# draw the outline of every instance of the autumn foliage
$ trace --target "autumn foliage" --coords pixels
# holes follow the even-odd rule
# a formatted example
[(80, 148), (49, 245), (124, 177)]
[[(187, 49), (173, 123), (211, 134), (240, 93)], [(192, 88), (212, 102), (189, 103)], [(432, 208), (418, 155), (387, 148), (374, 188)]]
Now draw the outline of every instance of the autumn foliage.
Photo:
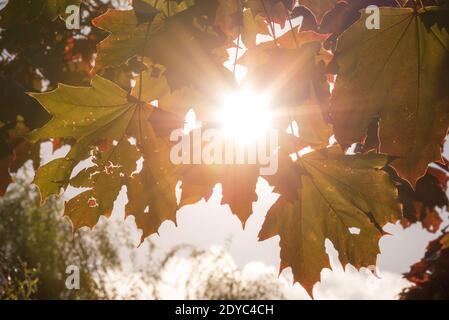
[[(244, 224), (252, 212), (252, 203), (257, 200), (255, 189), (259, 174), (257, 167), (240, 166), (174, 165), (169, 160), (169, 132), (182, 126), (187, 112), (192, 108), (204, 128), (217, 126), (212, 117), (224, 94), (239, 89), (232, 71), (224, 66), (226, 60), (247, 67), (248, 72), (241, 86), (249, 85), (257, 92), (269, 92), (275, 112), (274, 127), (282, 136), (293, 121), (298, 124), (300, 135), (278, 140), (279, 171), (274, 175), (264, 177), (280, 196), (268, 213), (259, 235), (261, 241), (279, 235), (281, 269), (291, 267), (295, 279), (311, 294), (322, 269), (330, 266), (323, 242), (328, 238), (337, 250), (342, 265), (351, 264), (357, 268), (375, 266), (384, 224), (400, 221), (406, 226), (419, 220), (429, 231), (436, 232), (442, 222), (436, 209), (447, 206), (446, 189), (448, 164), (441, 154), (449, 123), (449, 5), (447, 1), (329, 0), (317, 1), (253, 0), (135, 0), (130, 10), (101, 10), (86, 0), (80, 5), (91, 14), (85, 23), (90, 29), (80, 37), (60, 27), (58, 59), (66, 70), (78, 75), (56, 87), (51, 74), (44, 73), (35, 83), (50, 78), (50, 92), (36, 86), (29, 97), (20, 97), (31, 107), (12, 113), (5, 104), (0, 111), (1, 155), (0, 187), (3, 193), (10, 181), (10, 175), (27, 159), (33, 158), (37, 169), (34, 183), (39, 187), (42, 203), (51, 195), (58, 195), (70, 186), (89, 188), (65, 203), (65, 215), (70, 218), (75, 229), (94, 226), (101, 216), (110, 216), (114, 202), (124, 185), (127, 193), (126, 215), (134, 215), (137, 226), (143, 231), (142, 239), (156, 232), (165, 220), (176, 222), (176, 212), (181, 207), (210, 197), (215, 184), (222, 183), (223, 201)], [(32, 1), (40, 10), (22, 10), (22, 1), (12, 1), (1, 11), (2, 45), (7, 33), (43, 20), (50, 26), (60, 23), (66, 5), (81, 1), (41, 1)], [(36, 154), (42, 141), (52, 141), (54, 145), (69, 144), (71, 148), (67, 155), (40, 166)], [(363, 9), (369, 5), (380, 5), (380, 29), (369, 29), (364, 25), (368, 15)], [(96, 48), (80, 46), (82, 38), (97, 43)], [(291, 156), (307, 146), (314, 150), (300, 157)], [(13, 55), (20, 47), (6, 42), (5, 49)], [(227, 54), (229, 48), (244, 51), (240, 58)], [(90, 159), (94, 165), (74, 170), (85, 159)], [(177, 202), (175, 191), (178, 180), (181, 184), (181, 200)], [(256, 35), (269, 36), (271, 40), (258, 43)], [(293, 23), (298, 16), (303, 18), (300, 28)], [(277, 35), (278, 26), (289, 30)], [(48, 112), (46, 116), (36, 101)], [(143, 160), (140, 170), (135, 164)]]

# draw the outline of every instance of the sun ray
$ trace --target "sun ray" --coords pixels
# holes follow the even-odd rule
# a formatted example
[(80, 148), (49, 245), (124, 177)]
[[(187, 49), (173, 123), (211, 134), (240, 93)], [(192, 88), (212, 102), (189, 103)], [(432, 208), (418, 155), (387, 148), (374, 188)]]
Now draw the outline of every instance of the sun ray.
[(270, 108), (270, 99), (266, 95), (260, 94), (255, 94), (252, 90), (246, 89), (227, 96), (224, 100), (222, 108), (219, 117), (225, 136), (232, 137), (237, 141), (243, 143), (252, 143), (267, 132), (271, 126), (272, 116)]

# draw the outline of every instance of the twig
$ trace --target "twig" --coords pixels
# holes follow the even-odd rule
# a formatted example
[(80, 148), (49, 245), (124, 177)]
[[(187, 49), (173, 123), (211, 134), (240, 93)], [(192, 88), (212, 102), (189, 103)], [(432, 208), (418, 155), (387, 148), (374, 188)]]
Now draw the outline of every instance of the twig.
[(240, 0), (236, 0), (237, 2), (237, 6), (239, 14), (238, 29), (237, 45), (236, 50), (234, 62), (233, 67), (233, 76), (235, 77), (236, 68), (238, 56), (240, 45), (241, 30), (242, 16), (241, 8), (240, 4)]
[[(274, 23), (270, 15), (267, 10), (265, 5), (264, 0), (261, 0), (262, 6), (269, 23), (273, 37), (276, 47), (277, 48), (279, 48), (279, 46), (276, 35), (275, 30)], [(287, 11), (287, 18), (289, 22), (292, 34), (293, 34), (294, 40), (297, 47), (298, 48), (299, 48), (299, 44), (295, 34), (289, 13)], [(294, 136), (294, 129), (293, 124), (294, 120), (292, 115), (291, 114), (290, 109), (287, 108), (288, 115), (288, 119), (290, 123), (288, 128), (292, 129), (291, 130), (291, 132)], [(298, 158), (299, 160), (300, 156), (299, 151), (294, 152)]]
[(275, 31), (274, 23), (272, 20), (270, 15), (267, 10), (265, 5), (264, 0), (260, 0), (264, 11), (269, 23), (271, 31), (276, 47), (278, 47), (278, 43)]
[[(149, 33), (151, 27), (152, 21), (150, 21), (147, 26), (145, 36), (145, 38), (142, 46), (141, 59), (140, 59), (142, 64), (144, 63), (144, 59), (146, 44), (148, 39)], [(139, 85), (138, 96), (138, 100), (141, 101), (142, 88), (143, 78), (143, 69), (141, 69), (139, 75)], [(156, 0), (154, 6), (154, 8), (156, 8), (159, 1), (160, 0)]]

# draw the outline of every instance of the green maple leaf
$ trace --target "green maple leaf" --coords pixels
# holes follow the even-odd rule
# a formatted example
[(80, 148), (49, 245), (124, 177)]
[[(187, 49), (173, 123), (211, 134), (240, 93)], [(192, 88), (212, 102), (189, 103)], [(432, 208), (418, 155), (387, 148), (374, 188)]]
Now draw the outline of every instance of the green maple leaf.
[[(171, 90), (166, 77), (166, 68), (161, 65), (150, 64), (147, 70), (143, 71), (141, 76), (137, 77), (136, 84), (132, 89), (132, 93), (135, 97), (139, 96), (139, 91), (141, 91), (141, 100), (150, 103), (157, 99), (160, 108), (177, 115), (183, 119), (189, 110), (193, 109), (197, 118), (203, 121), (211, 120), (215, 120), (211, 105), (215, 104), (192, 86), (186, 86), (180, 89), (175, 90)], [(162, 127), (165, 124), (159, 123)]]
[[(281, 259), (281, 270), (287, 267), (292, 268), (294, 278), (312, 295), (313, 286), (320, 278), (320, 273), (323, 268), (330, 268), (329, 260), (325, 250), (325, 239), (330, 239), (339, 253), (339, 258), (343, 266), (349, 263), (358, 268), (375, 265), (378, 252), (379, 254), (378, 241), (383, 234), (381, 228), (388, 222), (395, 222), (401, 215), (400, 207), (397, 198), (397, 191), (386, 173), (380, 169), (388, 163), (385, 155), (374, 154), (350, 156), (342, 154), (338, 147), (332, 147), (327, 153), (313, 152), (301, 157), (294, 164), (288, 157), (281, 162), (279, 171), (275, 176), (266, 178), (275, 187), (274, 191), (281, 193), (280, 197), (269, 211), (259, 235), (261, 241), (276, 235), (280, 235)], [(360, 229), (358, 234), (351, 232), (350, 228)]]
[(391, 163), (399, 175), (414, 186), (419, 178), (424, 175), (430, 162), (441, 160), (441, 146), (446, 135), (449, 123), (449, 92), (446, 87), (449, 80), (449, 9), (442, 7), (427, 7), (416, 12), (407, 8), (380, 8), (380, 29), (368, 30), (365, 25), (366, 14), (343, 34), (339, 40), (335, 57), (335, 61), (338, 67), (338, 76), (333, 94), (331, 111), (336, 138), (343, 145), (363, 141), (371, 120), (376, 117), (380, 118), (379, 126), (380, 152), (399, 157)]
[[(89, 87), (74, 87), (60, 84), (56, 90), (46, 93), (31, 94), (54, 116), (46, 125), (30, 134), (30, 140), (37, 141), (52, 138), (73, 138), (75, 142), (67, 156), (54, 160), (43, 166), (37, 171), (34, 182), (38, 185), (43, 200), (51, 194), (59, 194), (61, 189), (70, 185), (89, 188), (66, 203), (65, 213), (72, 221), (75, 229), (85, 226), (93, 227), (101, 215), (109, 216), (112, 210), (113, 204), (122, 186), (127, 186), (129, 202), (126, 213), (135, 215), (138, 227), (143, 229), (144, 237), (156, 231), (164, 220), (175, 220), (176, 205), (175, 188), (177, 182), (169, 156), (170, 145), (167, 138), (158, 135), (153, 117), (163, 111), (148, 104), (140, 102), (109, 80), (96, 76)], [(91, 156), (94, 165), (84, 169), (72, 178), (74, 166)], [(143, 160), (143, 168), (139, 171), (136, 163), (139, 159)]]
[[(98, 56), (97, 56), (95, 68), (99, 69), (110, 66), (117, 66), (125, 62), (135, 56), (146, 52), (148, 47), (157, 45), (151, 37), (159, 31), (164, 31), (163, 25), (168, 21), (166, 16), (167, 1), (157, 1), (157, 8), (153, 7), (155, 0), (150, 5), (149, 1), (138, 1), (139, 5), (135, 4), (134, 10), (117, 10), (111, 9), (102, 15), (95, 18), (92, 22), (93, 25), (110, 33), (109, 36), (97, 45)], [(171, 10), (170, 16), (186, 10), (193, 5), (190, 1), (181, 1), (179, 4), (175, 1), (169, 1)], [(140, 18), (142, 14), (144, 17)], [(141, 23), (143, 21), (148, 23)]]
[[(108, 37), (97, 45), (97, 56), (95, 64), (95, 69), (100, 69), (107, 66), (117, 66), (125, 62), (129, 59), (142, 52), (145, 40), (147, 25), (138, 23), (137, 19), (133, 10), (121, 11), (123, 10), (108, 10), (106, 13), (96, 18), (92, 21), (93, 25), (110, 33)], [(150, 32), (161, 26), (153, 24), (148, 31)]]
[(230, 71), (223, 66), (224, 61), (228, 58), (225, 48), (226, 36), (217, 33), (213, 27), (213, 20), (217, 5), (215, 1), (208, 1), (202, 0), (168, 18), (162, 12), (149, 24), (138, 24), (133, 10), (126, 11), (110, 10), (103, 15), (94, 19), (93, 24), (98, 27), (110, 32), (109, 36), (97, 45), (98, 56), (96, 62), (96, 68), (120, 65), (136, 55), (143, 55), (150, 59), (152, 63), (162, 65), (166, 68), (165, 74), (171, 89), (176, 90), (191, 86), (204, 95), (211, 95), (211, 99), (218, 100), (217, 96), (221, 97), (223, 92), (233, 88), (235, 80)]

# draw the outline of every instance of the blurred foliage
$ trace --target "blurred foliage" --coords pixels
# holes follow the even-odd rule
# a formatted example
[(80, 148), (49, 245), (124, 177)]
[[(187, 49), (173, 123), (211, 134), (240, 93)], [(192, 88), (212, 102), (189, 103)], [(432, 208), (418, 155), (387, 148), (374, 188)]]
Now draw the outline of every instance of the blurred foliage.
[(242, 268), (237, 266), (230, 255), (222, 248), (218, 248), (206, 250), (202, 250), (186, 245), (181, 245), (173, 248), (166, 253), (160, 264), (161, 271), (156, 279), (158, 283), (155, 293), (157, 298), (161, 296), (160, 288), (167, 286), (166, 280), (163, 276), (168, 274), (175, 275), (174, 283), (176, 283), (175, 289), (183, 293), (181, 299), (198, 299), (202, 300), (206, 299), (217, 300), (248, 300), (283, 299), (285, 298), (282, 285), (275, 270), (267, 269), (257, 264), (252, 269), (250, 264)]
[(26, 263), (22, 262), (19, 257), (14, 265), (10, 265), (8, 261), (4, 258), (0, 251), (0, 300), (17, 300), (30, 299), (33, 294), (37, 291), (38, 278), (36, 276), (37, 270), (28, 267)]
[(267, 272), (252, 275), (248, 274), (248, 270), (238, 268), (224, 251), (212, 252), (196, 252), (190, 257), (192, 265), (192, 271), (187, 284), (187, 290), (192, 290), (186, 298), (193, 299), (230, 300), (253, 300), (284, 299), (283, 289), (275, 271), (271, 273)]
[[(185, 245), (175, 247), (168, 251), (158, 249), (153, 242), (148, 240), (141, 244), (139, 265), (136, 244), (131, 239), (132, 231), (129, 224), (127, 229), (116, 220), (100, 223), (92, 230), (84, 228), (73, 234), (71, 225), (68, 219), (62, 216), (62, 200), (52, 197), (41, 207), (39, 201), (39, 195), (35, 187), (30, 185), (26, 170), (20, 170), (5, 196), (0, 199), (0, 299), (141, 299), (145, 298), (162, 299), (167, 298), (162, 289), (168, 286), (171, 290), (185, 292), (184, 299), (283, 299), (282, 287), (275, 272), (264, 272), (255, 274), (236, 266), (229, 254), (224, 250), (201, 250)], [(80, 290), (69, 290), (65, 287), (66, 269), (68, 265), (77, 265), (80, 271)], [(170, 279), (176, 278), (175, 283), (167, 283), (167, 274)]]
[[(93, 231), (81, 230), (72, 236), (72, 229), (69, 221), (61, 216), (61, 202), (54, 199), (49, 200), (41, 208), (39, 202), (39, 195), (35, 188), (19, 178), (0, 202), (0, 297), (16, 299), (87, 299), (110, 298), (112, 293), (106, 291), (101, 275), (109, 269), (120, 268), (120, 263), (117, 249), (112, 242), (105, 226), (100, 226)], [(66, 269), (68, 265), (75, 265), (79, 267), (80, 273), (80, 290), (68, 290), (65, 285)]]

